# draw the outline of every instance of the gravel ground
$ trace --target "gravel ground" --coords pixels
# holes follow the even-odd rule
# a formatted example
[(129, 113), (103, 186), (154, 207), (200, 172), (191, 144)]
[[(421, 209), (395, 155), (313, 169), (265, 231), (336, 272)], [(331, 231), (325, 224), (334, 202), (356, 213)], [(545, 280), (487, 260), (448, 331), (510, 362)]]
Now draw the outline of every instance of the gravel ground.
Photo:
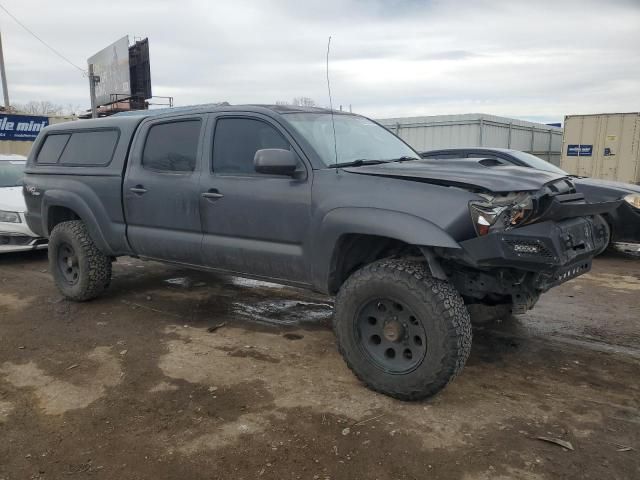
[(232, 277), (216, 276), (125, 258), (115, 263), (113, 284), (103, 297), (81, 305), (68, 302), (57, 293), (47, 272), (46, 253), (0, 256), (0, 480), (81, 478), (104, 479), (420, 479), (427, 478), (466, 479), (640, 479), (640, 261), (615, 255), (597, 259), (591, 273), (548, 292), (530, 314), (500, 322), (485, 322), (474, 329), (474, 347), (465, 371), (443, 392), (427, 402), (403, 403), (366, 390), (350, 373), (336, 351), (331, 330), (332, 300), (300, 290)]

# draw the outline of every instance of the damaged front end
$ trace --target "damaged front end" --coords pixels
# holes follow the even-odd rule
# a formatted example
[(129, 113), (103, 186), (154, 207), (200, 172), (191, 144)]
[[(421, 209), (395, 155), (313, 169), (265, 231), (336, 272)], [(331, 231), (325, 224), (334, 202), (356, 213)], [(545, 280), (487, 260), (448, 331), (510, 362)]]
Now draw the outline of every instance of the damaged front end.
[(548, 183), (538, 192), (516, 192), (498, 195), (480, 194), (480, 200), (470, 202), (469, 210), (478, 237), (460, 242), (461, 249), (444, 249), (438, 252), (443, 261), (442, 266), (448, 277), (456, 286), (469, 303), (482, 303), (489, 304), (512, 303), (514, 312), (522, 313), (532, 307), (541, 293), (552, 287), (590, 271), (592, 258), (605, 250), (609, 240), (609, 230), (601, 214), (611, 211), (619, 206), (619, 201), (594, 204), (585, 202), (583, 195), (576, 192), (571, 181), (567, 178)]

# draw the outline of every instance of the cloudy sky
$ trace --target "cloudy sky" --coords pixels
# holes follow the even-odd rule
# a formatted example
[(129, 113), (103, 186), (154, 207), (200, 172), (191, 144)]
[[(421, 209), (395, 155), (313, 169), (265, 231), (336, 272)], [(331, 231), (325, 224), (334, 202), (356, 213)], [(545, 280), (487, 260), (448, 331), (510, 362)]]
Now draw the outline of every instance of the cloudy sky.
[[(486, 113), (540, 121), (560, 121), (565, 114), (630, 111), (640, 110), (640, 0), (612, 1), (511, 1), (325, 0), (319, 1), (285, 0), (182, 1), (142, 0), (91, 2), (84, 0), (0, 0), (15, 16), (74, 63), (86, 69), (86, 58), (124, 35), (150, 38), (153, 94), (174, 97), (176, 105), (226, 101), (233, 103), (270, 103), (298, 96), (312, 97), (318, 105), (328, 105), (325, 71), (327, 37), (333, 35), (330, 67), (334, 106), (351, 104), (354, 111), (374, 117), (468, 113)], [(50, 52), (0, 10), (0, 21), (11, 101), (19, 104), (32, 100), (49, 100), (59, 104), (88, 107), (88, 82), (80, 72)]]

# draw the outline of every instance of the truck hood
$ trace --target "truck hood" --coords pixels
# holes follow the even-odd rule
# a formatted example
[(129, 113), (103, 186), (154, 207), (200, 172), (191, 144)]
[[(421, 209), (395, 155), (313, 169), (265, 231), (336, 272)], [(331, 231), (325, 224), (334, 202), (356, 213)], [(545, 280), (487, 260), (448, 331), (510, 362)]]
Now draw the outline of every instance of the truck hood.
[(26, 210), (26, 206), (22, 191), (23, 187), (19, 186), (17, 187), (6, 187), (0, 188), (0, 210), (24, 213)]
[(496, 165), (494, 161), (486, 159), (458, 159), (454, 162), (428, 159), (344, 168), (345, 171), (356, 174), (382, 176), (452, 186), (457, 186), (493, 192), (497, 193), (519, 191), (536, 191), (540, 189), (546, 184), (566, 177), (556, 173), (515, 166)]

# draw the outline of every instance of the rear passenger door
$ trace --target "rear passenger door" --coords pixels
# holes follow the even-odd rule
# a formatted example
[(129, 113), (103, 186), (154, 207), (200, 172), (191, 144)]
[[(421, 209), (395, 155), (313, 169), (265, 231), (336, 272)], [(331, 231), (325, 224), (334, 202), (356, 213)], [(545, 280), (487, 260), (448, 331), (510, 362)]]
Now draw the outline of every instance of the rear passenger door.
[(128, 240), (134, 252), (141, 256), (191, 264), (201, 264), (200, 248), (202, 236), (199, 207), (199, 183), (202, 142), (206, 118), (202, 115), (145, 120), (139, 129), (130, 156), (123, 191)]
[[(203, 261), (208, 266), (255, 276), (284, 279), (298, 283), (307, 283), (309, 278), (304, 248), (310, 223), (311, 170), (302, 157), (302, 152), (292, 145), (293, 141), (281, 127), (271, 120), (258, 115), (220, 115), (213, 116), (207, 136), (211, 151), (205, 154), (208, 165), (201, 178), (201, 194), (200, 205), (203, 225)], [(261, 174), (256, 172), (253, 164), (255, 151), (267, 148), (292, 149), (299, 158), (298, 170), (294, 176)]]

